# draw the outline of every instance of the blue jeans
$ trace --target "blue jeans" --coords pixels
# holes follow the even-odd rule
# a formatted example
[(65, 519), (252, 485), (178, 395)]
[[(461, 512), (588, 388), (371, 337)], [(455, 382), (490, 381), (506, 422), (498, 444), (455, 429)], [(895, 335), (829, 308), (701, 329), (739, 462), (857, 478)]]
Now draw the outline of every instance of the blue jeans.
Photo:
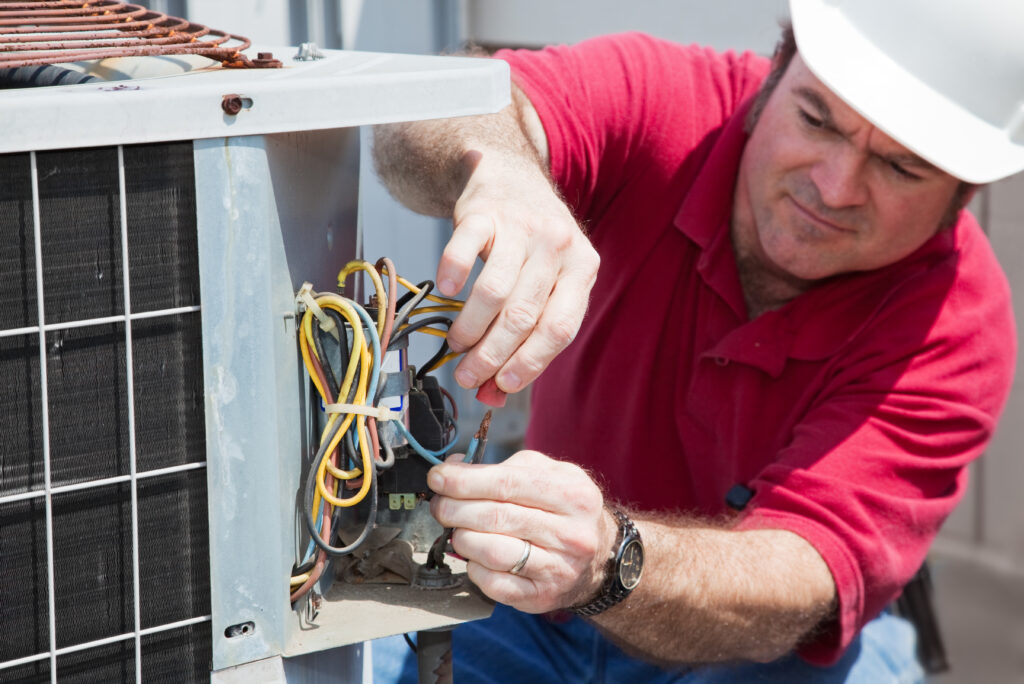
[[(793, 653), (768, 664), (742, 663), (669, 671), (627, 656), (590, 625), (576, 616), (565, 622), (556, 622), (499, 605), (490, 619), (461, 625), (453, 631), (454, 682), (509, 684), (514, 683), (540, 684), (640, 682), (706, 684), (757, 682), (779, 684), (874, 684), (923, 682), (924, 676), (915, 654), (916, 634), (909, 622), (885, 612), (867, 625), (835, 665), (828, 667), (810, 666)], [(374, 684), (413, 683), (417, 681), (416, 658), (401, 636), (372, 641)]]

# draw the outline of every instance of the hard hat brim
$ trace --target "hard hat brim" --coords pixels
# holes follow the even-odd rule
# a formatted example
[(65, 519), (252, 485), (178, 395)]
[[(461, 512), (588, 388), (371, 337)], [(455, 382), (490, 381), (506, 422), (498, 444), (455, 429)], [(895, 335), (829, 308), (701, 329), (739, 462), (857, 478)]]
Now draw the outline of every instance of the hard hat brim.
[(879, 129), (917, 155), (958, 179), (977, 184), (992, 182), (1024, 170), (1024, 140), (1016, 143), (1009, 133), (984, 121), (913, 76), (851, 26), (834, 3), (817, 0), (790, 0), (794, 33), (800, 55), (812, 73), (847, 104)]

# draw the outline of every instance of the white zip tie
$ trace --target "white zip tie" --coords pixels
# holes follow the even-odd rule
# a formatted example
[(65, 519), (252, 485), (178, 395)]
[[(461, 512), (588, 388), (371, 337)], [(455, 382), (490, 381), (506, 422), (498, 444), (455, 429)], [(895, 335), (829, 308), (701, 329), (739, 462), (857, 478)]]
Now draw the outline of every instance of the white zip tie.
[(394, 411), (384, 406), (374, 406), (336, 403), (326, 405), (325, 410), (327, 413), (356, 414), (363, 415), (375, 418), (379, 421), (386, 421), (401, 419), (401, 413)]
[(322, 330), (331, 334), (336, 340), (340, 342), (340, 335), (334, 320), (326, 314), (319, 306), (312, 295), (312, 284), (308, 282), (304, 282), (296, 297), (297, 302), (304, 304), (313, 314), (317, 319)]

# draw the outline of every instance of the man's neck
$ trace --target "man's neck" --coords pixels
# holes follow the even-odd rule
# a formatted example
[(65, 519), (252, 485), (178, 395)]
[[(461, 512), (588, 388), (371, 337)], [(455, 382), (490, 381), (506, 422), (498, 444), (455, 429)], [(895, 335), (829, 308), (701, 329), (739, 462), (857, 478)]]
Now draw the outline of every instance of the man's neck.
[(765, 262), (756, 243), (757, 238), (755, 226), (742, 225), (734, 218), (730, 228), (732, 245), (738, 274), (747, 310), (748, 320), (752, 320), (769, 311), (780, 308), (788, 302), (811, 287), (815, 282), (802, 280), (785, 273)]
[(775, 277), (760, 265), (752, 255), (743, 255), (735, 250), (737, 270), (747, 309), (748, 320), (752, 320), (769, 311), (780, 308), (806, 289), (797, 287), (786, 281)]

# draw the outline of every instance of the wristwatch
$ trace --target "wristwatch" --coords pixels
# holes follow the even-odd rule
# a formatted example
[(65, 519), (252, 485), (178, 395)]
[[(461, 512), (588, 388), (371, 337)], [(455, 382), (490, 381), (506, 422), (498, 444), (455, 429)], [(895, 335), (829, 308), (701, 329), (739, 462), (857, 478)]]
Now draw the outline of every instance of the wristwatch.
[(607, 578), (598, 595), (587, 603), (570, 607), (569, 610), (581, 616), (592, 617), (621, 602), (635, 589), (641, 579), (644, 561), (644, 549), (638, 529), (626, 514), (615, 508), (609, 508), (618, 523), (618, 533), (614, 549), (615, 553), (608, 563)]

